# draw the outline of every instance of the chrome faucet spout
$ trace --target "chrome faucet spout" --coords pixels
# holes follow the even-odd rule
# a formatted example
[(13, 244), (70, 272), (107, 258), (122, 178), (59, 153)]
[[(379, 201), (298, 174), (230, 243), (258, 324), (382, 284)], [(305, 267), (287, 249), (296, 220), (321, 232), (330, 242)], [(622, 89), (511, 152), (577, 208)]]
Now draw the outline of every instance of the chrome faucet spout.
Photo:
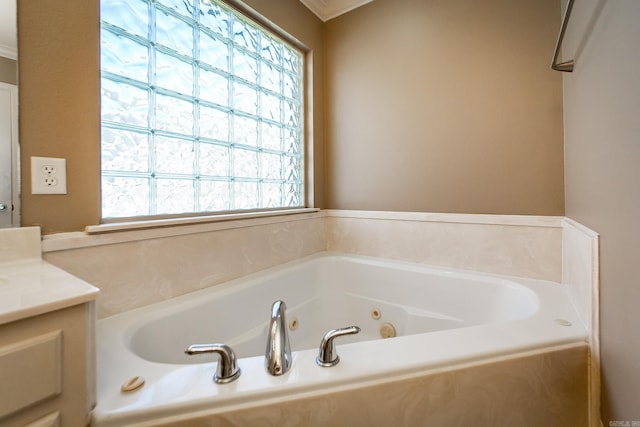
[(278, 376), (287, 372), (291, 365), (291, 352), (285, 313), (286, 309), (286, 304), (279, 300), (273, 303), (271, 313), (271, 318), (269, 323), (267, 344), (265, 354), (265, 368), (271, 375)]

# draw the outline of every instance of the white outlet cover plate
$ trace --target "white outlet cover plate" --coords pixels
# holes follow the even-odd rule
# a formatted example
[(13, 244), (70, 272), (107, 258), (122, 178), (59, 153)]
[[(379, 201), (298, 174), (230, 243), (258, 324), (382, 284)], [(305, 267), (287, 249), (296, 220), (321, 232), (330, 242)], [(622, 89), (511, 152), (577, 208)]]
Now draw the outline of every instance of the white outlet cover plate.
[[(66, 175), (66, 158), (31, 157), (31, 180), (32, 194), (67, 194)], [(46, 172), (53, 169), (51, 174)], [(55, 184), (50, 184), (52, 182)]]

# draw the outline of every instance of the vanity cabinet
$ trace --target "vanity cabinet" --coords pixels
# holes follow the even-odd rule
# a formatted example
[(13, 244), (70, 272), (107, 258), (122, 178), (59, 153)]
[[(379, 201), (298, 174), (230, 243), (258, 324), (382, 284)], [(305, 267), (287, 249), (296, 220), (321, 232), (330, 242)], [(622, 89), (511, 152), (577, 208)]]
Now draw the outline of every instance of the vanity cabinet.
[(59, 426), (87, 426), (90, 409), (95, 402), (94, 365), (94, 302), (87, 302), (0, 325), (0, 426), (36, 426), (40, 427)]
[(33, 427), (82, 427), (88, 425), (90, 411), (95, 403), (95, 302), (99, 289), (42, 260), (40, 230), (37, 226), (24, 228), (0, 229), (0, 427), (26, 426)]

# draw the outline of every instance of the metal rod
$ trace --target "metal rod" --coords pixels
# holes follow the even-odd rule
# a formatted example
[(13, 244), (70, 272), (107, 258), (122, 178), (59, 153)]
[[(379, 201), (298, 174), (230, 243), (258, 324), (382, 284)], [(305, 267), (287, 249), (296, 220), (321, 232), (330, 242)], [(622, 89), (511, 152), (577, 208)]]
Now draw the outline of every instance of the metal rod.
[(558, 38), (552, 63), (551, 68), (554, 70), (564, 72), (572, 72), (574, 67), (575, 61), (571, 60), (560, 63), (557, 62), (566, 30), (573, 6), (575, 0), (569, 0), (567, 6)]

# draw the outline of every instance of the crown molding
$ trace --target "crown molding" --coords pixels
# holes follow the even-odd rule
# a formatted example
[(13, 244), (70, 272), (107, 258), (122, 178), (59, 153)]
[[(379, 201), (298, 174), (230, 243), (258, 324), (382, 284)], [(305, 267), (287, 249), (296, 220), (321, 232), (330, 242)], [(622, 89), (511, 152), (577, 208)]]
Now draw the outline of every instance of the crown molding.
[(325, 22), (347, 12), (348, 12), (365, 4), (372, 2), (374, 0), (300, 0), (302, 3), (324, 22)]

